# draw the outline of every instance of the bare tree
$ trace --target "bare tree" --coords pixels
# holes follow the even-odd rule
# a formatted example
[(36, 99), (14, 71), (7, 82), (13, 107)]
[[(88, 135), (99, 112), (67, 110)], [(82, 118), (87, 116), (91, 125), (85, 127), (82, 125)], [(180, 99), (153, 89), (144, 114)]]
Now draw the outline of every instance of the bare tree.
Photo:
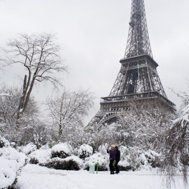
[[(83, 126), (83, 122), (84, 116), (86, 116), (87, 115), (89, 110), (93, 104), (93, 96), (87, 91), (70, 92), (64, 91), (61, 96), (54, 99), (52, 99), (48, 100), (47, 105), (50, 112), (50, 116), (52, 117), (54, 125), (58, 127), (59, 138), (61, 138), (64, 134), (64, 137), (70, 135), (68, 134), (72, 135), (75, 131), (76, 132), (77, 127), (79, 127)], [(77, 136), (80, 133), (76, 133)]]
[(19, 36), (17, 39), (15, 39), (8, 43), (9, 50), (8, 51), (10, 58), (8, 59), (8, 63), (15, 64), (20, 64), (26, 69), (25, 74), (23, 82), (23, 89), (18, 108), (17, 115), (17, 119), (19, 119), (21, 114), (25, 111), (29, 101), (31, 94), (36, 82), (43, 82), (47, 81), (51, 82), (55, 86), (61, 83), (58, 80), (53, 73), (65, 71), (65, 67), (62, 63), (60, 56), (60, 48), (55, 43), (52, 35), (48, 34), (40, 35), (28, 35), (24, 34)]

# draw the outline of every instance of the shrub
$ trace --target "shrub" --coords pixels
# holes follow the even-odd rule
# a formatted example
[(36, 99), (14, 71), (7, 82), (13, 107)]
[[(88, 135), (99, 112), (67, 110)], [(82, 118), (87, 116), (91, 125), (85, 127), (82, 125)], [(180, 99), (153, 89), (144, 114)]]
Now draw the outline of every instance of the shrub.
[(159, 167), (161, 166), (160, 157), (160, 155), (154, 151), (150, 150), (147, 151), (143, 153), (141, 153), (139, 158), (141, 159), (141, 164), (144, 165), (149, 165), (154, 168)]
[(104, 156), (103, 155), (99, 153), (96, 153), (91, 156), (85, 159), (86, 162), (85, 163), (84, 169), (89, 170), (90, 165), (95, 164), (97, 167), (97, 162), (98, 164), (98, 170), (100, 171), (104, 171), (108, 170), (108, 155)]
[(30, 164), (38, 164), (40, 162), (35, 158), (31, 158), (29, 161)]
[(48, 149), (42, 148), (33, 152), (29, 155), (29, 162), (32, 164), (38, 164), (38, 163), (42, 165), (45, 164), (50, 160), (51, 156), (51, 149), (47, 148)]
[(52, 147), (51, 154), (52, 154), (52, 158), (57, 158), (55, 157), (61, 158), (65, 158), (71, 155), (71, 154), (73, 150), (71, 146), (67, 143), (60, 143)]
[(78, 152), (79, 157), (82, 159), (84, 159), (88, 157), (93, 154), (93, 148), (90, 146), (86, 144), (84, 144), (80, 146)]
[(65, 170), (80, 170), (82, 168), (83, 162), (82, 160), (75, 156), (71, 156), (69, 157), (64, 159), (58, 158), (54, 158), (50, 160), (47, 164), (45, 164), (46, 167), (51, 168)]
[(124, 171), (135, 170), (135, 168), (130, 165), (127, 160), (123, 160), (125, 161), (120, 161), (118, 165), (120, 170), (120, 171)]
[(21, 151), (27, 155), (28, 155), (35, 151), (36, 149), (37, 151), (37, 146), (35, 144), (31, 143), (30, 143), (25, 146), (21, 147)]
[(11, 145), (9, 144), (11, 143), (7, 142), (9, 141), (4, 138), (0, 136), (0, 148), (6, 147)]
[(23, 166), (25, 166), (26, 161), (26, 157), (25, 154), (21, 153), (20, 153), (15, 149), (9, 146), (1, 148), (0, 149), (0, 188), (10, 188), (11, 185), (16, 181), (18, 173)]

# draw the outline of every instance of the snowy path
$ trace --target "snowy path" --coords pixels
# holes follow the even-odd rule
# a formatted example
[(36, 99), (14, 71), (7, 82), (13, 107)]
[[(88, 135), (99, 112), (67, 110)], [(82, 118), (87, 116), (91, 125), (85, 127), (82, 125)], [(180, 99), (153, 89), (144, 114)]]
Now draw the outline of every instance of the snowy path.
[[(122, 172), (118, 175), (110, 175), (109, 172), (101, 172), (97, 174), (91, 174), (86, 171), (67, 171), (55, 170), (37, 166), (38, 165), (27, 165), (24, 169), (21, 175), (18, 180), (18, 185), (20, 189), (107, 189), (105, 188), (112, 189), (166, 189), (163, 180), (161, 176), (154, 173), (148, 171), (130, 172)], [(177, 176), (175, 185), (172, 186), (172, 189), (184, 189), (184, 185), (182, 183), (182, 178), (179, 176)]]

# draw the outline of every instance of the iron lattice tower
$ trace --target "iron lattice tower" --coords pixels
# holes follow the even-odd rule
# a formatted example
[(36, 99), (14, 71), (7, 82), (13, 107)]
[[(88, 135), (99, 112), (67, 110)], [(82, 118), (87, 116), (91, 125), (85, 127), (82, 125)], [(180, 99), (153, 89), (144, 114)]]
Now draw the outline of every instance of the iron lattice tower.
[(129, 31), (127, 45), (124, 58), (128, 58), (131, 57), (145, 54), (151, 56), (152, 58), (152, 52), (151, 48), (150, 43), (147, 26), (146, 16), (145, 11), (144, 0), (132, 0), (132, 5), (130, 21), (129, 26), (130, 24)]
[(99, 111), (89, 124), (90, 125), (94, 125), (94, 123), (110, 123), (117, 120), (117, 115), (121, 112), (126, 114), (129, 108), (129, 104), (134, 101), (145, 104), (147, 106), (152, 108), (157, 106), (167, 111), (174, 111), (174, 104), (170, 101), (168, 99), (162, 85), (156, 69), (158, 65), (153, 59), (153, 58), (148, 31), (146, 17), (145, 9), (144, 0), (132, 0), (132, 4), (130, 20), (128, 37), (126, 49), (124, 57), (120, 62), (121, 64), (121, 68), (119, 72), (116, 80), (110, 93), (108, 97), (103, 97), (101, 102)]

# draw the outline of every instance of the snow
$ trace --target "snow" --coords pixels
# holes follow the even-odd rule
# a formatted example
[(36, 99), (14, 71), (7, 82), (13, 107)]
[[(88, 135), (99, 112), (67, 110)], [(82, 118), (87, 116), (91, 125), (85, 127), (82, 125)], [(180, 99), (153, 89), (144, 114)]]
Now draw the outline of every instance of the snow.
[(182, 127), (186, 125), (183, 123), (189, 123), (189, 104), (187, 105), (182, 109), (180, 113), (180, 117), (179, 117), (175, 120), (173, 121), (173, 125), (170, 127), (173, 128), (176, 123), (181, 122), (181, 125)]
[(119, 163), (120, 166), (125, 167), (129, 167), (130, 165), (130, 164), (126, 158), (125, 160), (121, 160)]
[(9, 146), (9, 147), (0, 148), (0, 156), (3, 160), (4, 159), (14, 162), (15, 167), (14, 168), (15, 171), (19, 169), (19, 168), (25, 164), (26, 157), (25, 154), (21, 153), (20, 153), (16, 150), (13, 148)]
[(29, 159), (32, 160), (30, 159), (34, 159), (38, 161), (38, 163), (43, 164), (47, 163), (50, 159), (51, 157), (51, 149), (42, 149), (44, 148), (37, 150), (33, 152), (29, 155)]
[[(18, 179), (18, 185), (17, 183), (18, 188), (23, 189), (107, 189), (105, 188), (112, 189), (153, 189), (167, 189), (165, 183), (165, 178), (159, 174), (155, 171), (138, 171), (122, 172), (118, 175), (110, 175), (108, 171), (102, 172), (98, 172), (98, 174), (91, 174), (86, 171), (69, 171), (55, 170), (42, 167), (35, 165), (27, 165)], [(173, 182), (171, 189), (184, 189), (184, 185), (183, 185), (181, 176), (177, 176), (175, 179), (175, 185)]]
[(0, 93), (0, 96), (12, 96), (10, 94), (6, 93)]
[(187, 106), (182, 109), (181, 114), (184, 115), (189, 114), (189, 103)]
[(91, 156), (87, 158), (86, 157), (85, 164), (85, 168), (90, 166), (90, 165), (98, 163), (99, 166), (107, 167), (108, 163), (108, 159), (109, 159), (108, 155), (105, 156), (100, 153), (96, 153)]
[(103, 144), (99, 146), (98, 151), (103, 155), (107, 155), (107, 152), (108, 144)]
[(31, 143), (27, 144), (27, 145), (22, 147), (21, 150), (21, 151), (27, 155), (33, 152), (37, 149), (36, 145), (32, 143)]
[(76, 156), (73, 155), (68, 157), (62, 160), (67, 161), (68, 161), (72, 160), (76, 162), (79, 166), (81, 169), (83, 166), (83, 160)]
[(4, 188), (10, 186), (14, 181), (16, 177), (15, 167), (15, 163), (12, 161), (10, 161), (1, 157), (0, 158), (0, 188)]
[(2, 145), (6, 147), (10, 146), (10, 145), (9, 141), (4, 138), (0, 136), (0, 142), (4, 144)]
[(16, 173), (19, 169), (21, 167), (25, 164), (26, 157), (25, 154), (21, 153), (20, 153), (13, 148), (9, 146), (7, 147), (0, 148), (0, 188), (5, 188), (11, 185), (14, 181), (16, 177)]
[(52, 152), (61, 152), (62, 151), (67, 154), (70, 155), (72, 154), (73, 150), (71, 146), (72, 145), (70, 145), (67, 143), (60, 143), (52, 147)]
[(74, 155), (72, 155), (68, 157), (63, 159), (58, 157), (53, 158), (50, 160), (48, 161), (51, 162), (63, 162), (61, 163), (65, 162), (69, 162), (70, 160), (74, 160), (72, 161), (76, 162), (80, 169), (84, 168), (83, 167), (83, 160), (78, 157)]
[(80, 146), (78, 151), (78, 155), (80, 156), (84, 154), (86, 154), (86, 156), (89, 156), (93, 154), (93, 148), (87, 144), (84, 144)]

